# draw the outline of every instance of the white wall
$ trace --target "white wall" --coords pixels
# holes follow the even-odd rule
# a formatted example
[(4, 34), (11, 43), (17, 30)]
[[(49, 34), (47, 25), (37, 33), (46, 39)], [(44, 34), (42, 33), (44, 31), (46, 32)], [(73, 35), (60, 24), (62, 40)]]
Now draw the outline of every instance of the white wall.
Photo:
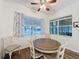
[[(62, 9), (56, 12), (51, 18), (52, 19), (63, 17), (68, 15), (72, 15), (72, 21), (74, 22), (75, 21), (79, 21), (79, 9), (78, 5), (79, 7), (79, 2), (77, 3), (75, 3), (72, 5), (65, 7)], [(73, 37), (63, 37), (69, 41), (68, 48), (74, 51), (79, 52), (79, 28), (74, 28), (72, 25), (72, 31), (73, 29), (72, 36)], [(56, 36), (56, 38), (58, 38), (62, 39), (61, 36)]]
[(24, 13), (26, 15), (35, 17), (39, 17), (41, 16), (37, 15), (34, 13), (28, 8), (24, 6), (14, 2), (11, 2), (7, 0), (0, 0), (0, 37), (4, 37), (12, 35), (13, 30), (13, 26), (14, 16), (15, 11), (22, 13)]

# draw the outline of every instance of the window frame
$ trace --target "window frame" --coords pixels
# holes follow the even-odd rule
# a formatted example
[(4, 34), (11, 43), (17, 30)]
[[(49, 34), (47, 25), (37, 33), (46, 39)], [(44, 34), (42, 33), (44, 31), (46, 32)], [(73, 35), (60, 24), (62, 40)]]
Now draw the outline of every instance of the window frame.
[[(54, 34), (52, 33), (52, 31), (51, 31), (51, 27), (54, 27), (50, 24), (50, 34), (53, 34), (53, 35), (68, 36), (68, 35), (60, 35), (60, 33), (59, 33), (59, 27), (60, 27), (59, 23), (61, 20), (65, 20), (71, 18), (72, 19), (72, 15), (66, 16), (65, 17), (60, 17), (61, 18), (53, 19), (53, 20), (50, 20), (50, 22), (49, 23), (54, 22), (55, 21), (56, 22), (57, 21), (57, 26), (56, 27), (58, 28), (58, 30), (57, 30), (57, 34), (54, 33)], [(72, 27), (72, 24), (71, 24), (71, 27)], [(62, 26), (65, 27), (65, 25)], [(67, 26), (70, 26), (70, 25), (67, 25)], [(70, 37), (73, 35), (70, 36)], [(72, 31), (72, 30), (71, 31)], [(72, 32), (71, 32), (72, 33)]]

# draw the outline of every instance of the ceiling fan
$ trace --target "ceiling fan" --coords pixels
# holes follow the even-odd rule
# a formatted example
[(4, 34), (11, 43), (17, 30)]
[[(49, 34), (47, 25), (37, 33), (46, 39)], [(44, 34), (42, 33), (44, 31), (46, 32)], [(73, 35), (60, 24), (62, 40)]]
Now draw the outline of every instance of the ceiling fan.
[(42, 8), (48, 11), (50, 11), (50, 9), (46, 6), (49, 4), (55, 3), (57, 1), (55, 0), (40, 0), (40, 2), (39, 3), (33, 2), (31, 2), (31, 5), (41, 5), (38, 9), (37, 11), (39, 12)]

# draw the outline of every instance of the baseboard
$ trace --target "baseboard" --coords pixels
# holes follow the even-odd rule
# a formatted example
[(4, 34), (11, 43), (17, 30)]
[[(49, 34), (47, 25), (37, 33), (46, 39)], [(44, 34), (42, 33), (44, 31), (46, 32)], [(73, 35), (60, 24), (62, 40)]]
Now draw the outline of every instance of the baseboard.
[(77, 55), (79, 55), (79, 51), (74, 50), (70, 48), (68, 48), (66, 49), (76, 54)]

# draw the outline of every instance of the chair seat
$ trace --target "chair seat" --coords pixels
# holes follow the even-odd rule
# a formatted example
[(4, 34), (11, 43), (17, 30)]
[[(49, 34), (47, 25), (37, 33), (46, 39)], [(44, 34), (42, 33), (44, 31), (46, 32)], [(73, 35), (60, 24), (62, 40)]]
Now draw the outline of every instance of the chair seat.
[(15, 50), (19, 48), (20, 46), (21, 45), (14, 44), (13, 45), (9, 45), (11, 46), (6, 47), (5, 51), (10, 52)]

